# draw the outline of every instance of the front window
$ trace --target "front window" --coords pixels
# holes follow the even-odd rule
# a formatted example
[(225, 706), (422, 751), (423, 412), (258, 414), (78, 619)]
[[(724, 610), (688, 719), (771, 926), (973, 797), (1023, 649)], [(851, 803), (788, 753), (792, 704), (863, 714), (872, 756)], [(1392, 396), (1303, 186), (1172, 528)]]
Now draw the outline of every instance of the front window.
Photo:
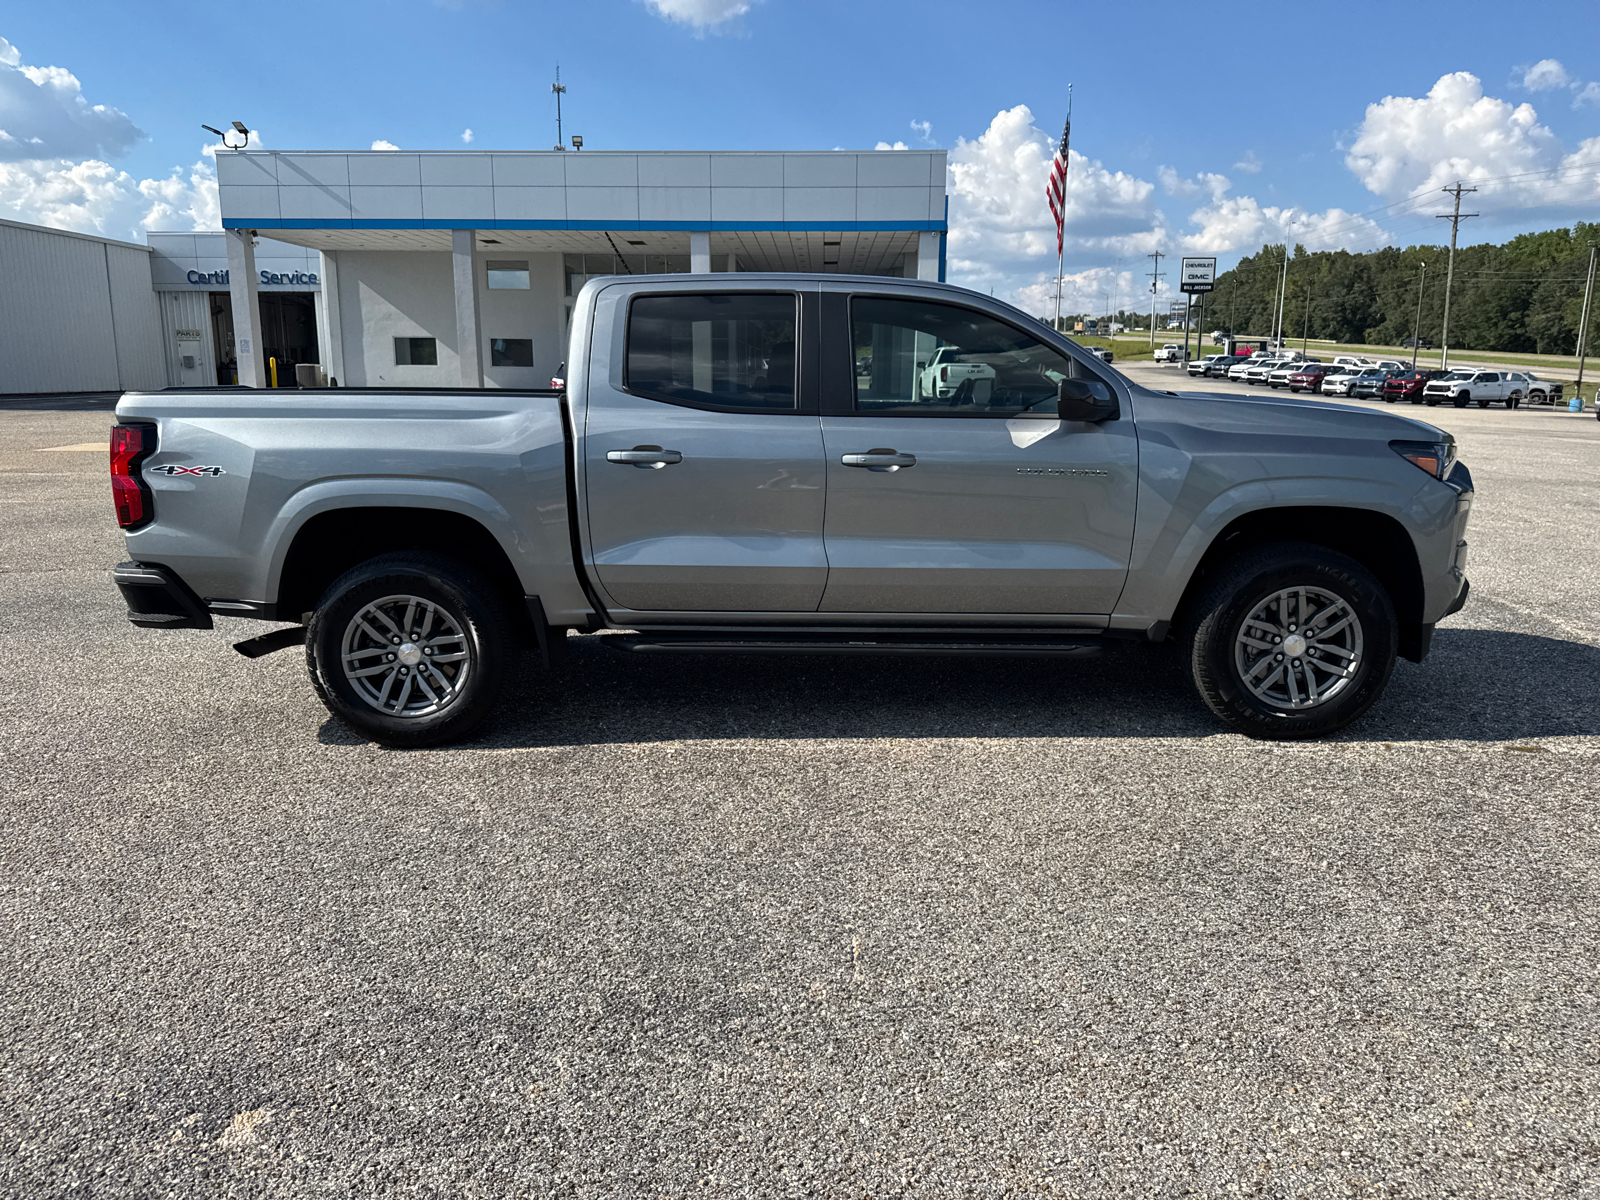
[(626, 375), (628, 389), (654, 400), (766, 411), (792, 411), (796, 405), (796, 298), (791, 294), (682, 294), (637, 297), (630, 307), (627, 332)]
[(851, 306), (856, 411), (863, 414), (961, 416), (1055, 416), (1059, 383), (1064, 378), (1086, 379), (1100, 399), (1112, 399), (1112, 389), (1095, 371), (1015, 328), (975, 310), (939, 302), (857, 296)]

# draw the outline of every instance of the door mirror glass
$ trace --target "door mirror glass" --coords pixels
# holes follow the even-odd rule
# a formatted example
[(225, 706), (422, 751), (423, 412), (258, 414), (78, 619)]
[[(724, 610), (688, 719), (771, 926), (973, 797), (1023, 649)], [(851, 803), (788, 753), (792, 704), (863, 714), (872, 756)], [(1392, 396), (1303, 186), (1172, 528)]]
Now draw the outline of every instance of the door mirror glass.
[(1108, 384), (1097, 379), (1063, 378), (1058, 384), (1057, 411), (1060, 419), (1069, 421), (1098, 422), (1116, 418), (1120, 415), (1118, 403)]

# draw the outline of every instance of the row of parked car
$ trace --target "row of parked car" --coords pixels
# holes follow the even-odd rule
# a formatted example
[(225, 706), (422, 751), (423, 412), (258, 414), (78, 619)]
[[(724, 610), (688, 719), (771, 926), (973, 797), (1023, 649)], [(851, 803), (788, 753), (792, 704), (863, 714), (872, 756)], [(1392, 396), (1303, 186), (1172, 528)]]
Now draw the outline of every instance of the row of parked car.
[(1340, 356), (1327, 363), (1298, 354), (1291, 356), (1213, 354), (1189, 363), (1188, 371), (1191, 376), (1222, 378), (1253, 385), (1264, 383), (1272, 389), (1287, 387), (1292, 391), (1357, 398), (1381, 398), (1388, 402), (1404, 401), (1435, 406), (1447, 401), (1460, 408), (1474, 402), (1484, 409), (1497, 402), (1514, 409), (1524, 403), (1560, 403), (1563, 383), (1541, 379), (1529, 372), (1481, 369), (1443, 370), (1416, 369), (1395, 360)]

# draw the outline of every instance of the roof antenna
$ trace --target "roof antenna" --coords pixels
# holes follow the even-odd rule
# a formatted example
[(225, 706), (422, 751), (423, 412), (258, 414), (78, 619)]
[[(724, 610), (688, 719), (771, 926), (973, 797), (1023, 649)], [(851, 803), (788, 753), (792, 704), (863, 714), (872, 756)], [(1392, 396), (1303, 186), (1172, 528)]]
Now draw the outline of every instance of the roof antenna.
[(556, 80), (552, 85), (552, 91), (555, 95), (556, 100), (558, 136), (554, 149), (560, 151), (565, 149), (562, 126), (561, 97), (566, 92), (566, 87), (560, 82), (559, 69), (559, 64), (556, 64)]

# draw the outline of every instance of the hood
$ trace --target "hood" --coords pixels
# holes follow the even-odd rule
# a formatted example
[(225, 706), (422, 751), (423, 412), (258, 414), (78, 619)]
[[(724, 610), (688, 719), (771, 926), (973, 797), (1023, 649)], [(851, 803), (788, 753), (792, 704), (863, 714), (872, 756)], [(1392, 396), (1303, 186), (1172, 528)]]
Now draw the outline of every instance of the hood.
[(1135, 419), (1138, 414), (1138, 393), (1143, 392), (1170, 403), (1173, 398), (1194, 404), (1194, 420), (1204, 422), (1208, 411), (1230, 422), (1245, 414), (1252, 423), (1263, 428), (1280, 427), (1286, 432), (1333, 434), (1347, 436), (1419, 441), (1454, 440), (1453, 435), (1428, 422), (1382, 410), (1294, 397), (1239, 395), (1198, 392), (1158, 392), (1135, 387)]

